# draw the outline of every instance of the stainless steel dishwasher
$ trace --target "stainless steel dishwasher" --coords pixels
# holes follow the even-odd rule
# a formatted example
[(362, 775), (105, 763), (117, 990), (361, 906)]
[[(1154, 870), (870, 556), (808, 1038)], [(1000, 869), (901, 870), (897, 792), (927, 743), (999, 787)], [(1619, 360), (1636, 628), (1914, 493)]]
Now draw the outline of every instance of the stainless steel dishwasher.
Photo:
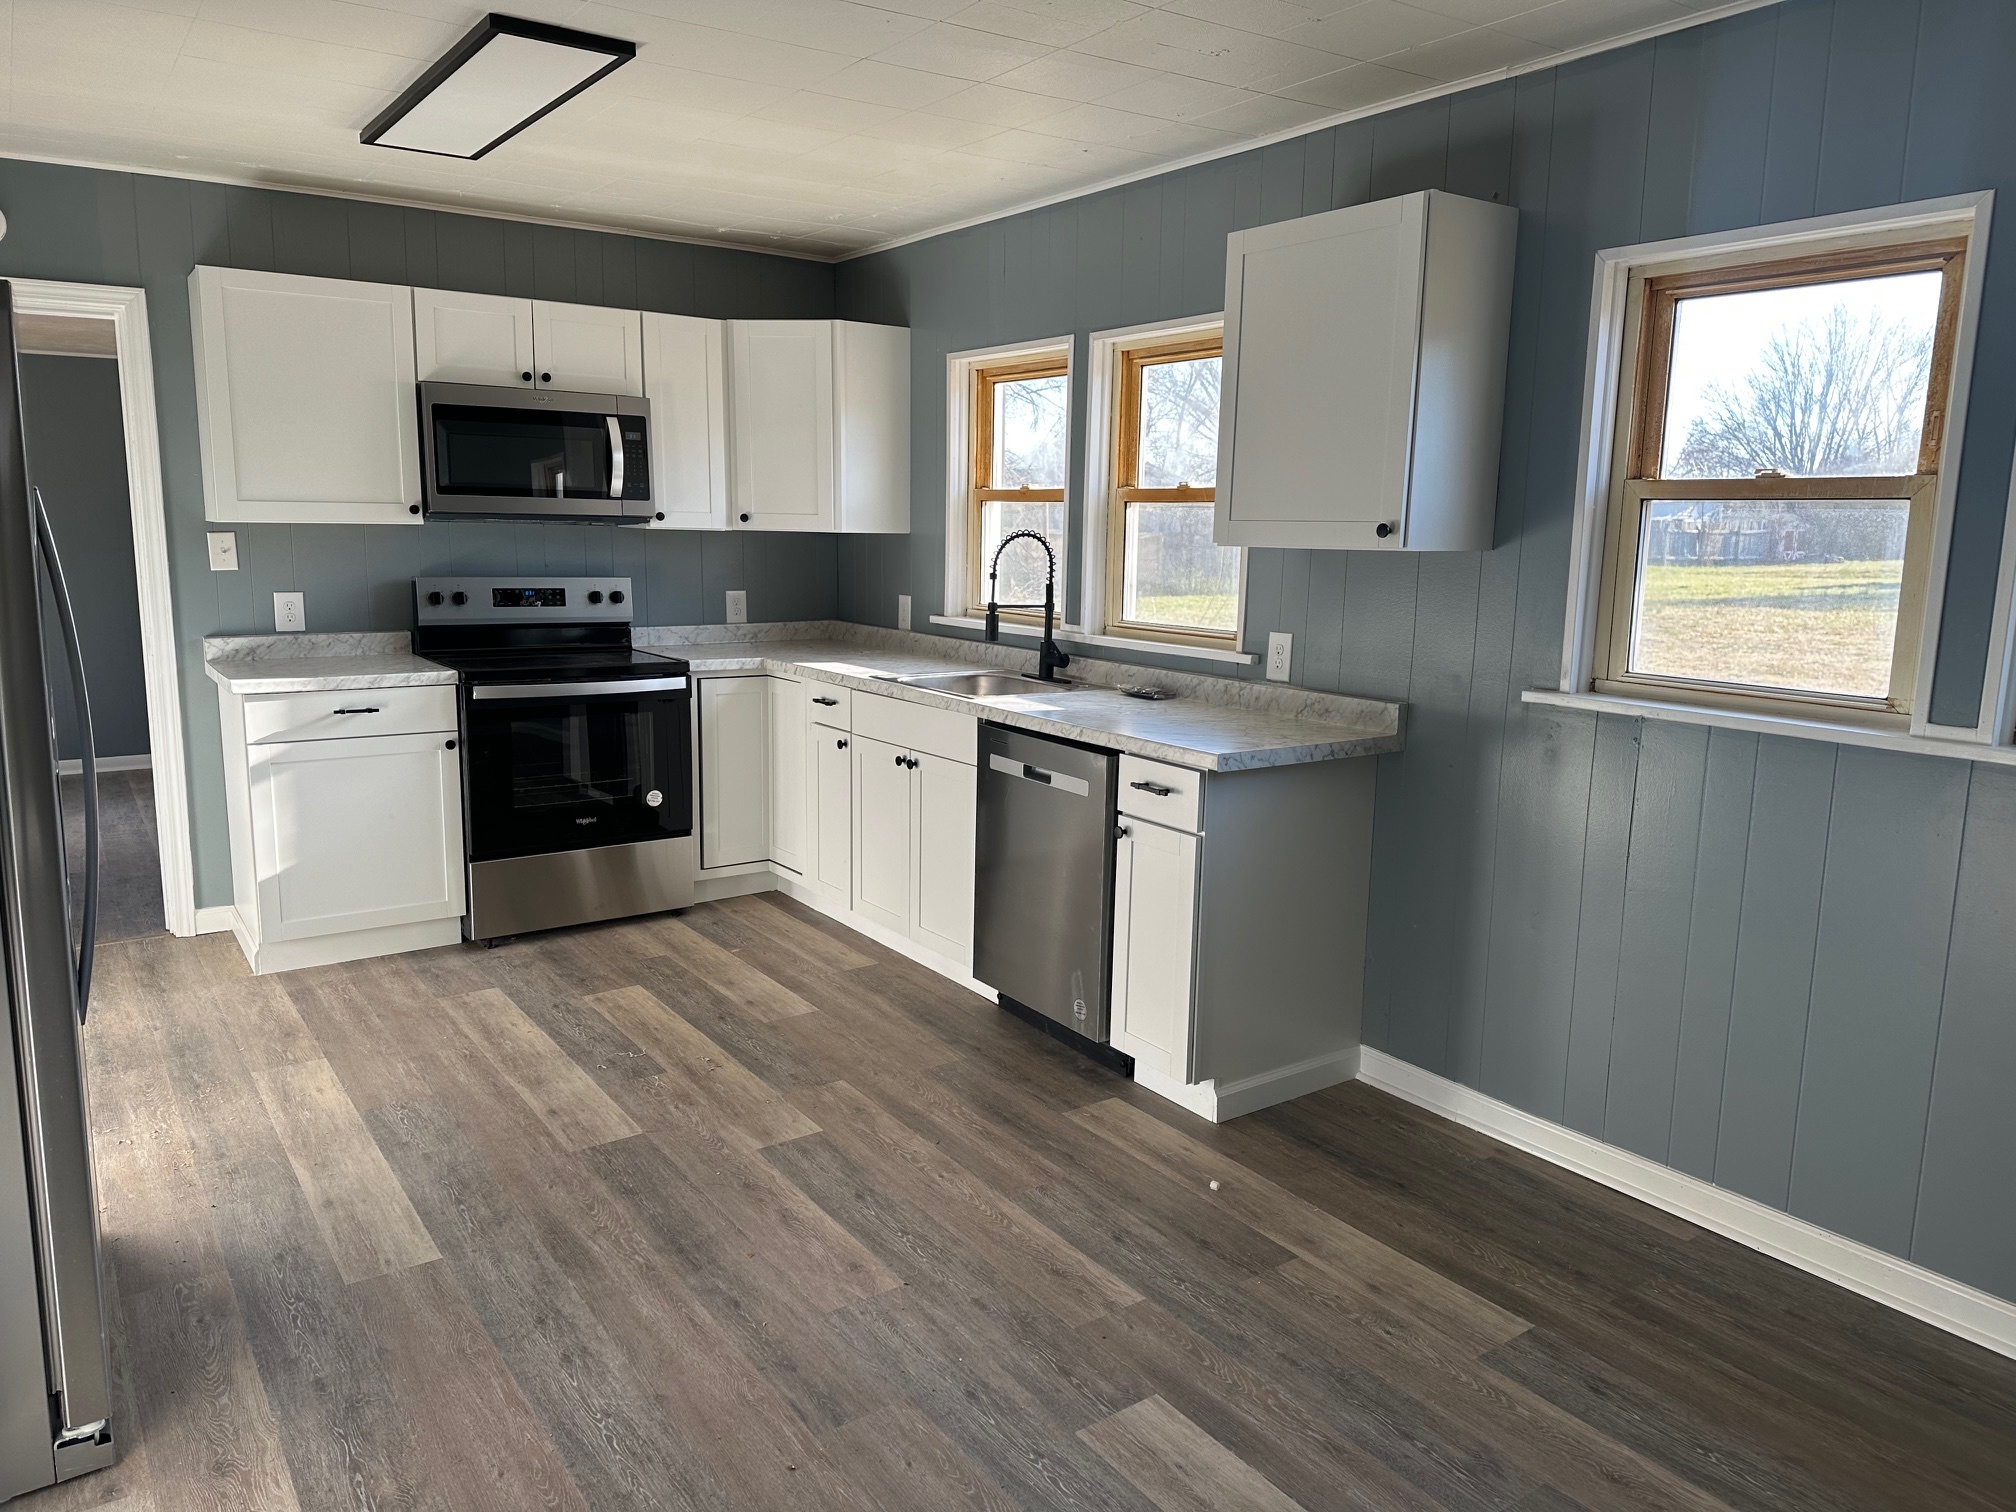
[(983, 722), (980, 729), (974, 976), (1013, 1002), (1102, 1045), (1108, 1041), (1115, 842), (1116, 753)]

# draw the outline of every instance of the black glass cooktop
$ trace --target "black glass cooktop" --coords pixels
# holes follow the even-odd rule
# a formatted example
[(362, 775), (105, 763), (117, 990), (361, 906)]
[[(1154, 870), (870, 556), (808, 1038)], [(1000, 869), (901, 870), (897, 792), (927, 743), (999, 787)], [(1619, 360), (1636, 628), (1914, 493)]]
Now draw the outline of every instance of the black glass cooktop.
[(688, 665), (684, 660), (628, 647), (519, 647), (507, 649), (477, 649), (429, 650), (418, 653), (425, 659), (459, 672), (465, 682), (530, 682), (597, 679), (602, 680), (671, 676), (687, 673)]

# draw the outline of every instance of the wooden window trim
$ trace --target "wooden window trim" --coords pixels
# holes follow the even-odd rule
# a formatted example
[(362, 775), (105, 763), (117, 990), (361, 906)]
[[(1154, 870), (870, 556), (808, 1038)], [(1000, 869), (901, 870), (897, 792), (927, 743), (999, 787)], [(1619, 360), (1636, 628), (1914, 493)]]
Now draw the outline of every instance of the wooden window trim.
[[(1875, 728), (1908, 728), (1920, 657), (1939, 488), (1938, 474), (1952, 393), (1966, 250), (1964, 237), (1861, 246), (1808, 256), (1749, 262), (1648, 278), (1641, 284), (1626, 335), (1635, 341), (1631, 403), (1622, 409), (1621, 465), (1611, 487), (1597, 616), (1592, 691), (1636, 698), (1661, 697), (1758, 713), (1840, 717)], [(1675, 316), (1683, 298), (1935, 270), (1943, 274), (1917, 473), (1898, 477), (1660, 479)], [(1635, 672), (1629, 663), (1637, 597), (1644, 507), (1649, 500), (1691, 499), (1832, 501), (1908, 500), (1909, 517), (1888, 693), (1882, 699), (1749, 686)]]
[(1124, 618), (1126, 510), (1133, 503), (1183, 503), (1209, 509), (1215, 507), (1215, 476), (1209, 486), (1138, 487), (1142, 373), (1148, 367), (1223, 355), (1223, 338), (1221, 333), (1146, 342), (1121, 349), (1116, 355), (1117, 372), (1113, 472), (1106, 523), (1106, 633), (1121, 637), (1222, 648), (1237, 646), (1238, 627), (1222, 632)]
[[(969, 614), (979, 616), (986, 611), (986, 563), (982, 560), (984, 504), (996, 501), (1063, 503), (1066, 497), (1065, 488), (998, 488), (993, 486), (994, 390), (1001, 383), (1038, 378), (1069, 377), (1069, 352), (1063, 351), (974, 367), (969, 387), (970, 441), (967, 518)], [(1001, 610), (1002, 619), (1038, 624), (1040, 612)], [(1065, 563), (1061, 550), (1058, 565), (1060, 599), (1065, 591)]]

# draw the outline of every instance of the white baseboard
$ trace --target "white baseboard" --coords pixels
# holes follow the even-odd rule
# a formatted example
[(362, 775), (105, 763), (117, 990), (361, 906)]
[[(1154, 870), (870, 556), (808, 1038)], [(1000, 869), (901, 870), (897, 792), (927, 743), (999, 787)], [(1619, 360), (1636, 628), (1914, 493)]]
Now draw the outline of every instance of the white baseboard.
[(701, 903), (778, 889), (779, 878), (766, 867), (729, 873), (703, 873), (696, 877), (694, 902)]
[(198, 908), (195, 912), (195, 925), (193, 933), (199, 935), (232, 931), (236, 925), (236, 909), (232, 904)]
[(998, 1001), (994, 989), (972, 977), (965, 965), (919, 944), (877, 922), (834, 902), (817, 889), (805, 883), (793, 874), (777, 871), (772, 874), (774, 888), (895, 952), (912, 960), (992, 1003)]
[[(152, 770), (152, 756), (144, 753), (137, 755), (115, 756), (100, 756), (96, 758), (96, 768), (101, 773), (144, 770)], [(82, 775), (82, 759), (58, 760), (57, 767), (60, 775)]]
[[(1350, 1048), (1232, 1080), (1212, 1079), (1186, 1084), (1144, 1065), (1137, 1059), (1134, 1075), (1136, 1083), (1208, 1121), (1221, 1122), (1353, 1079), (1359, 1074), (1359, 1049)], [(1125, 1043), (1116, 1038), (1116, 1048), (1126, 1049)]]
[(1551, 1122), (1368, 1047), (1362, 1051), (1359, 1080), (1785, 1262), (2002, 1355), (2016, 1358), (2016, 1305), (1687, 1174)]

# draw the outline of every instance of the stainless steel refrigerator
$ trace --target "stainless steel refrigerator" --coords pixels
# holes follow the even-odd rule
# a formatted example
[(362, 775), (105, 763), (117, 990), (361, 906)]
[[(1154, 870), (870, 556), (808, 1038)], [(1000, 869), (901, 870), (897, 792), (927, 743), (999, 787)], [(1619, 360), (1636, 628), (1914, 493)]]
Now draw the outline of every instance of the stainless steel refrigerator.
[[(72, 615), (48, 523), (30, 484), (24, 440), (11, 285), (0, 280), (0, 959), (0, 1002), (8, 1032), (0, 1043), (0, 1500), (109, 1464), (114, 1458), (107, 1344), (82, 1053), (95, 909), (96, 802), (87, 812), (87, 884), (71, 898), (43, 642), (62, 645), (83, 714), (85, 793), (94, 792), (89, 721)], [(44, 584), (55, 610), (44, 623)]]

